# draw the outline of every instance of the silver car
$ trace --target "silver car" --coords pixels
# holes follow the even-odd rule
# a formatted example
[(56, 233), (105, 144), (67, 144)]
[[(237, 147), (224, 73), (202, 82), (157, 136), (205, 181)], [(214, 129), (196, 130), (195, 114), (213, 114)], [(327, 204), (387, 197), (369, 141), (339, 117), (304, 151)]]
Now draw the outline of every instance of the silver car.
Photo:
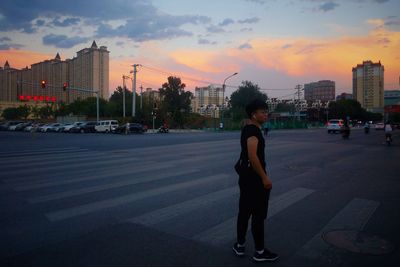
[(327, 126), (328, 133), (340, 133), (344, 126), (344, 124), (343, 120), (339, 119), (332, 119), (328, 121)]

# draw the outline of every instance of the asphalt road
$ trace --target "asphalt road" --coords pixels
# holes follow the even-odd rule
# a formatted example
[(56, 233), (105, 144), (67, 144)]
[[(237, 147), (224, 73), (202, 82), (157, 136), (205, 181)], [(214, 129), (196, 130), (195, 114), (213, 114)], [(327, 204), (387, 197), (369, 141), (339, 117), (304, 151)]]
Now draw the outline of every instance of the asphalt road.
[[(53, 134), (0, 132), (0, 266), (252, 266), (253, 241), (249, 231), (246, 246), (246, 256), (238, 259), (230, 248), (235, 240), (235, 228), (238, 200), (237, 178), (233, 166), (239, 154), (239, 132), (124, 135), (90, 134)], [(353, 130), (349, 140), (342, 140), (340, 135), (329, 134), (323, 129), (272, 131), (268, 137), (266, 146), (267, 166), (273, 185), (265, 234), (266, 246), (281, 255), (275, 266), (398, 266), (400, 255), (398, 248), (400, 241), (400, 134), (395, 132), (392, 147), (385, 146), (382, 132), (373, 131), (367, 136), (360, 130)], [(329, 234), (336, 240), (341, 238), (333, 230), (358, 232), (372, 238), (351, 243), (353, 251), (331, 245), (326, 239)], [(388, 254), (373, 255), (354, 252), (364, 240), (363, 247)], [(341, 239), (340, 244), (348, 244)]]

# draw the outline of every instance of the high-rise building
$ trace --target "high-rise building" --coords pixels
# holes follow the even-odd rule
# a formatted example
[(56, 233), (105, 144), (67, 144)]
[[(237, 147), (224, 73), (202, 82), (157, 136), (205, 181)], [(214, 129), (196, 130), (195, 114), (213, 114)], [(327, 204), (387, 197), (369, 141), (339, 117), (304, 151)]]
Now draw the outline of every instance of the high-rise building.
[(369, 111), (383, 113), (384, 105), (384, 67), (379, 60), (378, 64), (368, 60), (363, 62), (363, 64), (359, 64), (352, 69), (353, 77), (353, 98), (360, 102), (361, 106)]
[(224, 96), (222, 87), (216, 87), (211, 85), (206, 87), (196, 87), (194, 97), (192, 100), (192, 111), (206, 116), (219, 117), (219, 109), (223, 106), (224, 102)]
[[(78, 51), (76, 57), (62, 61), (58, 52), (55, 58), (32, 64), (30, 70), (28, 67), (19, 70), (11, 67), (7, 60), (3, 68), (0, 68), (0, 101), (7, 102), (16, 102), (23, 101), (26, 103), (42, 102), (61, 102), (70, 103), (79, 98), (83, 99), (96, 95), (90, 92), (82, 92), (72, 89), (64, 91), (63, 87), (66, 82), (68, 87), (84, 89), (90, 91), (99, 91), (99, 96), (105, 99), (109, 98), (108, 88), (109, 84), (109, 52), (105, 46), (98, 47), (94, 40), (92, 46)], [(42, 88), (41, 83), (44, 79), (46, 87)]]
[[(69, 68), (69, 74), (68, 78), (70, 86), (90, 90), (98, 90), (101, 98), (108, 99), (109, 95), (108, 89), (109, 83), (109, 52), (105, 46), (98, 48), (96, 43), (94, 40), (90, 48), (85, 48), (77, 52), (77, 56), (70, 60), (67, 60)], [(74, 101), (77, 97), (76, 95), (72, 95)]]
[(325, 102), (335, 100), (335, 83), (334, 81), (326, 80), (321, 80), (323, 81), (314, 82), (306, 84), (304, 84), (304, 97), (306, 101), (317, 101), (317, 100)]

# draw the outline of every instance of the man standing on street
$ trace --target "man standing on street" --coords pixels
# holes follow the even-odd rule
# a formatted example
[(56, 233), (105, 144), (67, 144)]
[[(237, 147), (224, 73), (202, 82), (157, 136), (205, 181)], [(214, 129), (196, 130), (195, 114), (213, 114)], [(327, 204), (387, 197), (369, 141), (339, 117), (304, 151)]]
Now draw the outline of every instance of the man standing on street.
[(232, 248), (237, 256), (243, 256), (245, 253), (245, 244), (248, 222), (251, 216), (251, 229), (255, 245), (255, 252), (253, 256), (253, 260), (258, 262), (267, 261), (275, 261), (278, 257), (278, 255), (269, 251), (264, 245), (264, 222), (267, 216), (269, 195), (272, 187), (272, 183), (266, 172), (265, 159), (265, 141), (261, 130), (262, 124), (267, 121), (267, 104), (259, 99), (253, 101), (246, 106), (246, 112), (249, 119), (247, 125), (244, 126), (241, 133), (241, 147), (239, 179), (240, 194), (239, 205), (239, 210), (237, 222), (237, 241)]

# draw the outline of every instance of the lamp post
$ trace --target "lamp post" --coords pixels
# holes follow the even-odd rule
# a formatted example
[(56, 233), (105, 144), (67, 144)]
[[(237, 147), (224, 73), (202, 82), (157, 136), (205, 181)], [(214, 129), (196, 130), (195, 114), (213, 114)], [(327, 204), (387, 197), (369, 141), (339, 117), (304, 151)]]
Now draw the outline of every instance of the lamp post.
[(232, 77), (238, 74), (238, 72), (235, 72), (235, 73), (231, 75), (224, 79), (223, 85), (222, 88), (223, 98), (222, 96), (223, 101), (222, 105), (221, 114), (222, 130), (224, 127), (224, 120), (223, 122), (224, 116), (225, 100), (225, 89), (226, 85), (225, 85), (227, 80)]
[(126, 113), (125, 104), (126, 100), (125, 102), (126, 86), (125, 81), (126, 79), (130, 79), (130, 77), (126, 75), (124, 75), (122, 76), (123, 82), (123, 117), (125, 120)]

